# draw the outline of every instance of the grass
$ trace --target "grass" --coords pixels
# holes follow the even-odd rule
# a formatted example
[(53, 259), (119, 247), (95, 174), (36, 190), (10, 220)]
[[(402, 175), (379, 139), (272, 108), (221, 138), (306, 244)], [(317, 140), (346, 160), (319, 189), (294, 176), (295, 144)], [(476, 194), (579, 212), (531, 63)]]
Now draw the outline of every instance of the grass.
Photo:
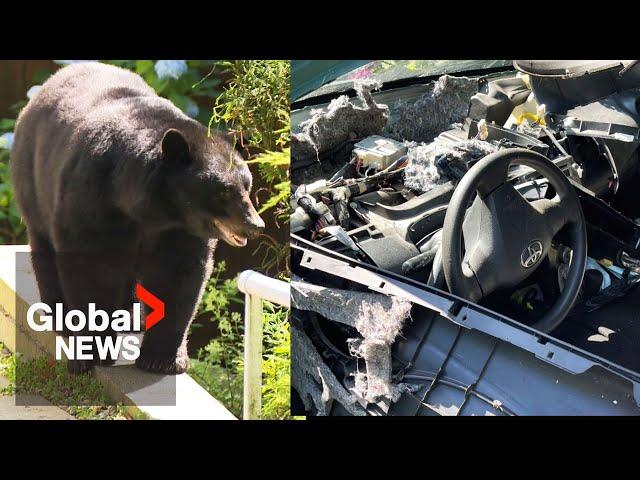
[(111, 405), (102, 385), (91, 375), (71, 375), (67, 372), (65, 362), (57, 362), (52, 359), (41, 357), (25, 361), (20, 359), (15, 353), (10, 353), (0, 342), (0, 374), (8, 379), (10, 383), (7, 387), (0, 389), (0, 394), (6, 395), (21, 394), (39, 395), (76, 418), (92, 420), (103, 419), (126, 419), (131, 417), (121, 404)]
[(188, 374), (210, 394), (224, 405), (231, 413), (238, 418), (242, 418), (242, 403), (243, 380), (242, 369), (232, 369), (212, 362), (204, 353), (198, 358), (191, 358)]
[[(225, 325), (219, 338), (214, 339), (200, 351), (197, 358), (192, 358), (188, 373), (215, 398), (221, 402), (238, 418), (242, 418), (243, 394), (243, 361), (242, 354), (244, 329), (241, 315), (235, 315), (231, 318), (223, 318)], [(263, 376), (262, 399), (262, 419), (276, 420), (291, 419), (290, 408), (290, 338), (288, 310), (273, 305), (265, 301), (263, 312), (263, 351), (262, 368)]]

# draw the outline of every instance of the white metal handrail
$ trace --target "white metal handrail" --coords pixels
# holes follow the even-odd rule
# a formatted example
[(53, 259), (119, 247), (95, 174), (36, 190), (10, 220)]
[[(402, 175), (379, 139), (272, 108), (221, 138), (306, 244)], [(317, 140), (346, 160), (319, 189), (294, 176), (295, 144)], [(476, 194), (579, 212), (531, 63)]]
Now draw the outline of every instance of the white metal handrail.
[(244, 374), (243, 397), (243, 420), (259, 419), (261, 412), (262, 372), (263, 308), (262, 301), (266, 300), (290, 309), (290, 287), (289, 283), (272, 278), (251, 270), (246, 270), (239, 274), (237, 283), (239, 290), (245, 294), (244, 333)]

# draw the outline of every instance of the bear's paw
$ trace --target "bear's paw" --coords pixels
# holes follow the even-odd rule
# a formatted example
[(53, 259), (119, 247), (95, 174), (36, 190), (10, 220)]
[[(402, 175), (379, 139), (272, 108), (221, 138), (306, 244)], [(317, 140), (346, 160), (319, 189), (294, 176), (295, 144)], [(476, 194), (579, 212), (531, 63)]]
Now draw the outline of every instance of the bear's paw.
[(154, 373), (161, 373), (171, 375), (181, 374), (187, 371), (189, 364), (188, 356), (184, 355), (179, 355), (176, 357), (165, 357), (150, 355), (144, 355), (142, 353), (136, 361), (136, 366), (143, 370)]

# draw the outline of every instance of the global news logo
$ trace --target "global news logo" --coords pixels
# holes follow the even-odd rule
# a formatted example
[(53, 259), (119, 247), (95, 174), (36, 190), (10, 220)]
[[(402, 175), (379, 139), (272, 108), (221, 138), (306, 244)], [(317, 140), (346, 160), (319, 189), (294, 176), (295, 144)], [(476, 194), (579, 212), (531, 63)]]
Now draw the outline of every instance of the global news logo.
[[(111, 315), (106, 311), (97, 308), (95, 303), (88, 303), (87, 313), (78, 309), (69, 310), (65, 313), (63, 304), (57, 302), (53, 307), (43, 302), (38, 302), (31, 305), (27, 312), (27, 322), (30, 328), (37, 332), (56, 332), (55, 357), (58, 361), (64, 358), (71, 360), (115, 360), (121, 356), (127, 360), (136, 360), (140, 354), (140, 338), (134, 334), (142, 331), (141, 310), (141, 302), (134, 302), (131, 311), (123, 309), (113, 311)], [(137, 298), (151, 309), (145, 319), (144, 330), (149, 330), (165, 317), (165, 303), (138, 283), (135, 290)], [(103, 335), (108, 330), (117, 334), (126, 332), (126, 335)]]

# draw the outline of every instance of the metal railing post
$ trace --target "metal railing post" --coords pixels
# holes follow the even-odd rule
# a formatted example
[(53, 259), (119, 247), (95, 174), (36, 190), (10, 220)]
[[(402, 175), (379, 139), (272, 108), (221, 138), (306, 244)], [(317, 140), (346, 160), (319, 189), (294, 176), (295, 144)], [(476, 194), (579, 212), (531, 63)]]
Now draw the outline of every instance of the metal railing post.
[(243, 419), (248, 420), (259, 419), (261, 412), (262, 368), (263, 314), (263, 299), (290, 308), (289, 284), (279, 280), (271, 278), (254, 271), (248, 270), (240, 273), (238, 277), (238, 287), (245, 295), (244, 328), (244, 354)]
[(255, 295), (246, 294), (245, 296), (244, 343), (244, 377), (243, 400), (243, 419), (250, 420), (260, 418), (261, 410), (262, 364), (262, 340), (263, 328), (262, 324), (263, 318), (262, 299)]

